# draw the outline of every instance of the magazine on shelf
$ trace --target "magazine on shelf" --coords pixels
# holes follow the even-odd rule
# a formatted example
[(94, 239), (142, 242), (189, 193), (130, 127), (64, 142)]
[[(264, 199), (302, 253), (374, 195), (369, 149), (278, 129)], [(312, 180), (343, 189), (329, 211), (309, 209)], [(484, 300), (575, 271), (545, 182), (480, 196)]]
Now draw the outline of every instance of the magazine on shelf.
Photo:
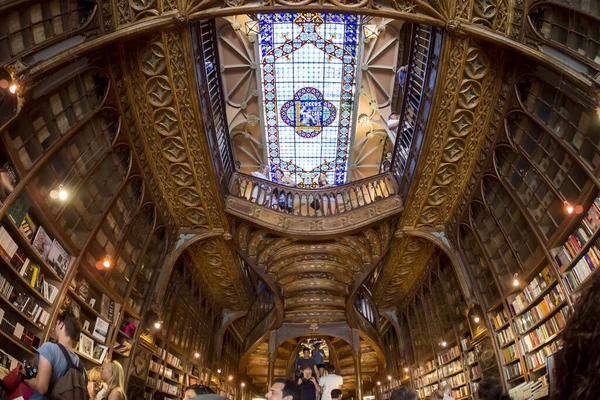
[[(8, 196), (13, 191), (19, 180), (14, 167), (11, 162), (5, 159), (1, 161), (3, 163), (0, 167), (0, 202), (4, 202)], [(8, 158), (5, 154), (2, 158)]]
[(102, 364), (103, 363), (107, 353), (108, 347), (103, 345), (97, 344), (96, 344), (94, 348), (93, 354), (93, 358), (97, 361)]
[(97, 317), (96, 320), (94, 329), (93, 334), (94, 337), (102, 341), (105, 341), (108, 334), (109, 328), (109, 324), (101, 318)]
[(61, 278), (65, 277), (72, 259), (71, 257), (64, 249), (56, 239), (52, 243), (52, 244), (48, 253), (47, 259), (50, 264), (57, 273)]
[(47, 259), (48, 254), (52, 245), (52, 239), (48, 235), (42, 226), (39, 226), (33, 240), (32, 245), (38, 252), (43, 259)]

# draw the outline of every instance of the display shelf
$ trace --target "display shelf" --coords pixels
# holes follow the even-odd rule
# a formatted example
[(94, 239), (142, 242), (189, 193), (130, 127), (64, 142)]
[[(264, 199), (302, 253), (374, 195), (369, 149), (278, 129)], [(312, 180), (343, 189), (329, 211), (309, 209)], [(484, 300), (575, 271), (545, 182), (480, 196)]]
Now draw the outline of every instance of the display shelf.
[(521, 358), (517, 357), (516, 358), (509, 361), (503, 363), (503, 366), (507, 366), (515, 363), (520, 361), (520, 359)]
[(494, 331), (497, 333), (506, 328), (509, 326), (509, 322), (508, 321), (506, 322), (496, 329), (494, 326)]
[(595, 242), (600, 236), (600, 228), (597, 228), (592, 235), (585, 245), (581, 247), (581, 249), (573, 258), (569, 263), (569, 264), (564, 266), (561, 270), (564, 274), (570, 270), (578, 263), (582, 256), (584, 256)]
[(106, 340), (103, 341), (99, 339), (94, 336), (93, 336), (92, 332), (87, 331), (82, 329), (81, 332), (85, 334), (91, 338), (91, 339), (100, 344), (105, 345), (106, 345)]
[(499, 344), (500, 349), (503, 349), (510, 346), (511, 344), (515, 343), (515, 339), (513, 339), (515, 338), (511, 339), (507, 342), (503, 344)]
[(544, 323), (558, 312), (567, 304), (566, 300), (562, 300), (558, 305), (548, 312), (548, 314), (543, 317), (533, 325), (526, 330), (521, 333), (519, 333), (519, 336), (523, 336), (531, 332), (537, 328)]
[(547, 345), (559, 337), (559, 332), (548, 337), (546, 340), (535, 347), (528, 351), (525, 351), (526, 354), (529, 354), (534, 352)]
[(86, 300), (81, 297), (77, 294), (70, 288), (68, 289), (69, 293), (74, 299), (78, 301), (78, 302), (82, 307), (82, 309), (84, 309), (88, 312), (97, 317), (112, 325), (112, 322), (108, 321), (108, 319), (103, 316), (86, 302)]
[(439, 364), (438, 369), (443, 366), (451, 363), (452, 362), (457, 360), (461, 358), (462, 354), (460, 354), (450, 359), (442, 364)]
[(10, 341), (18, 347), (24, 351), (25, 351), (30, 354), (30, 355), (35, 356), (35, 350), (31, 348), (27, 347), (16, 338), (12, 335), (2, 330), (0, 330), (0, 335), (1, 335)]
[(12, 275), (16, 277), (21, 284), (27, 288), (27, 290), (31, 292), (40, 300), (52, 307), (53, 305), (43, 294), (34, 288), (30, 286), (30, 283), (25, 280), (12, 265), (9, 260), (6, 260), (4, 253), (0, 257), (6, 266), (6, 268), (2, 268), (2, 272), (3, 271), (9, 270)]
[(546, 364), (543, 364), (539, 366), (530, 370), (530, 373), (534, 373), (540, 371), (544, 369), (546, 369)]
[(10, 307), (12, 310), (18, 314), (30, 324), (38, 330), (43, 331), (45, 330), (45, 327), (40, 326), (32, 320), (29, 316), (18, 309), (18, 308), (2, 295), (0, 295), (0, 300)]
[[(1, 220), (2, 225), (10, 235), (13, 240), (19, 247), (25, 251), (27, 256), (32, 259), (33, 262), (43, 268), (45, 273), (49, 273), (53, 279), (63, 284), (64, 279), (60, 277), (56, 271), (47, 262), (31, 244), (29, 240), (14, 223), (11, 218), (6, 215)], [(67, 271), (72, 267), (72, 262)]]
[(507, 382), (513, 382), (524, 378), (524, 374), (521, 374), (519, 375), (509, 379), (507, 379)]
[(557, 284), (557, 279), (556, 281), (555, 279), (550, 282), (546, 288), (545, 287), (541, 293), (537, 296), (524, 308), (520, 311), (514, 315), (515, 318), (520, 316), (526, 312), (539, 303), (550, 290)]
[(76, 348), (72, 349), (74, 353), (85, 360), (93, 363), (97, 365), (101, 365), (101, 363), (97, 360), (96, 360), (89, 356), (82, 353), (76, 349), (74, 349)]
[(442, 380), (451, 377), (460, 373), (464, 372), (464, 369), (459, 369), (461, 370), (453, 371), (452, 373), (448, 373), (448, 374), (443, 376), (442, 378), (440, 375), (440, 380)]

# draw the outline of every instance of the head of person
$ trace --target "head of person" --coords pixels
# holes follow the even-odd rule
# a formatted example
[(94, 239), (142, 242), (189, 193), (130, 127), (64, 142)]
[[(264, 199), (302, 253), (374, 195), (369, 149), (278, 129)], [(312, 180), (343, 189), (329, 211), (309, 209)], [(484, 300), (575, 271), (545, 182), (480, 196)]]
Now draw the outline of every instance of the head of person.
[(278, 168), (275, 171), (275, 177), (277, 180), (281, 180), (283, 178), (284, 174), (282, 170)]
[(443, 400), (443, 395), (441, 391), (439, 390), (435, 390), (431, 395), (431, 399), (434, 400)]
[(600, 274), (596, 273), (589, 278), (588, 282), (583, 284), (581, 288), (581, 295), (574, 307), (573, 312), (561, 334), (563, 345), (562, 349), (556, 355), (555, 375), (557, 379), (551, 383), (553, 395), (553, 399), (562, 400), (598, 398), (600, 390), (600, 359), (598, 355), (600, 351), (600, 303), (597, 298), (600, 294)]
[(391, 113), (389, 117), (389, 120), (399, 120), (399, 114), (395, 113)]
[(339, 389), (335, 389), (331, 391), (331, 396), (332, 400), (341, 400), (342, 396), (342, 391)]
[(97, 382), (102, 380), (101, 374), (102, 368), (101, 366), (97, 366), (87, 371), (88, 379), (89, 382)]
[[(321, 344), (319, 341), (315, 341), (313, 345), (316, 350), (318, 350), (320, 348)], [(327, 182), (326, 178), (327, 177), (323, 174), (320, 175), (320, 179), (321, 181), (323, 177), (325, 178), (325, 182)]]
[(479, 400), (508, 400), (511, 398), (503, 393), (503, 388), (500, 382), (496, 379), (490, 378), (486, 378), (480, 382), (477, 395)]
[(210, 388), (206, 386), (195, 384), (197, 385), (192, 385), (190, 386), (185, 390), (183, 399), (186, 400), (190, 400), (197, 396), (208, 394), (215, 394), (215, 392)]
[[(318, 180), (318, 182), (319, 186), (323, 186), (328, 184), (327, 177), (325, 174), (320, 174)], [(315, 342), (315, 347), (320, 346), (320, 344), (319, 342)]]
[(71, 340), (79, 340), (80, 335), (81, 331), (81, 325), (78, 318), (76, 318), (71, 308), (72, 307), (68, 307), (60, 313), (57, 317), (55, 328), (55, 333), (56, 337), (59, 341), (62, 339), (67, 338)]
[(310, 349), (306, 347), (304, 347), (302, 353), (304, 358), (309, 358), (311, 357), (310, 353)]
[(302, 369), (302, 373), (304, 378), (307, 379), (311, 377), (313, 371), (312, 370), (310, 367), (307, 366)]
[(268, 164), (263, 164), (260, 169), (260, 171), (263, 175), (268, 176), (269, 176), (270, 169)]
[(332, 363), (328, 363), (326, 366), (326, 371), (327, 369), (328, 374), (332, 374), (335, 373), (335, 368), (333, 364)]
[(265, 400), (300, 400), (300, 390), (297, 384), (290, 380), (282, 379), (281, 378), (275, 380), (269, 391), (265, 395)]
[(413, 390), (407, 387), (403, 386), (393, 392), (391, 396), (391, 400), (418, 400), (418, 396), (416, 392)]
[(116, 360), (112, 360), (104, 363), (101, 368), (101, 378), (107, 385), (109, 394), (113, 389), (118, 388), (124, 390), (124, 386), (125, 380), (124, 371), (120, 363)]
[(443, 388), (443, 394), (445, 395), (449, 395), (450, 397), (452, 390), (452, 386), (450, 385), (445, 385)]

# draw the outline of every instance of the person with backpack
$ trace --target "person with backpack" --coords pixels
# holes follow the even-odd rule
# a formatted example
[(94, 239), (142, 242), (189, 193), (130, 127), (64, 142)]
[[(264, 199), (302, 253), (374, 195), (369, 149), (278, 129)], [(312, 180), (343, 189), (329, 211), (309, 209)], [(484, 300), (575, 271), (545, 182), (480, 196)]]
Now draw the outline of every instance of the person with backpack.
[(71, 308), (67, 308), (58, 315), (54, 331), (57, 341), (44, 343), (37, 350), (37, 375), (30, 379), (24, 379), (24, 383), (34, 391), (31, 400), (41, 400), (45, 399), (56, 400), (89, 400), (87, 389), (87, 375), (80, 359), (73, 351), (73, 341), (79, 339), (81, 330), (80, 322), (75, 316)]

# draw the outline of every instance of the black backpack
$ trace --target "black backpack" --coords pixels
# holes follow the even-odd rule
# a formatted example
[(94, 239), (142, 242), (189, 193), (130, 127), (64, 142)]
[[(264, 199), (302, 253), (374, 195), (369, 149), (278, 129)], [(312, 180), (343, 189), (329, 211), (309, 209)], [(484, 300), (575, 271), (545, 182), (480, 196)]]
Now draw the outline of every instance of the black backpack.
[(83, 363), (79, 359), (79, 366), (75, 366), (66, 348), (59, 343), (55, 343), (59, 346), (68, 364), (67, 372), (54, 383), (50, 392), (46, 397), (51, 400), (89, 400), (89, 395), (87, 389), (87, 380), (85, 371), (83, 368)]

